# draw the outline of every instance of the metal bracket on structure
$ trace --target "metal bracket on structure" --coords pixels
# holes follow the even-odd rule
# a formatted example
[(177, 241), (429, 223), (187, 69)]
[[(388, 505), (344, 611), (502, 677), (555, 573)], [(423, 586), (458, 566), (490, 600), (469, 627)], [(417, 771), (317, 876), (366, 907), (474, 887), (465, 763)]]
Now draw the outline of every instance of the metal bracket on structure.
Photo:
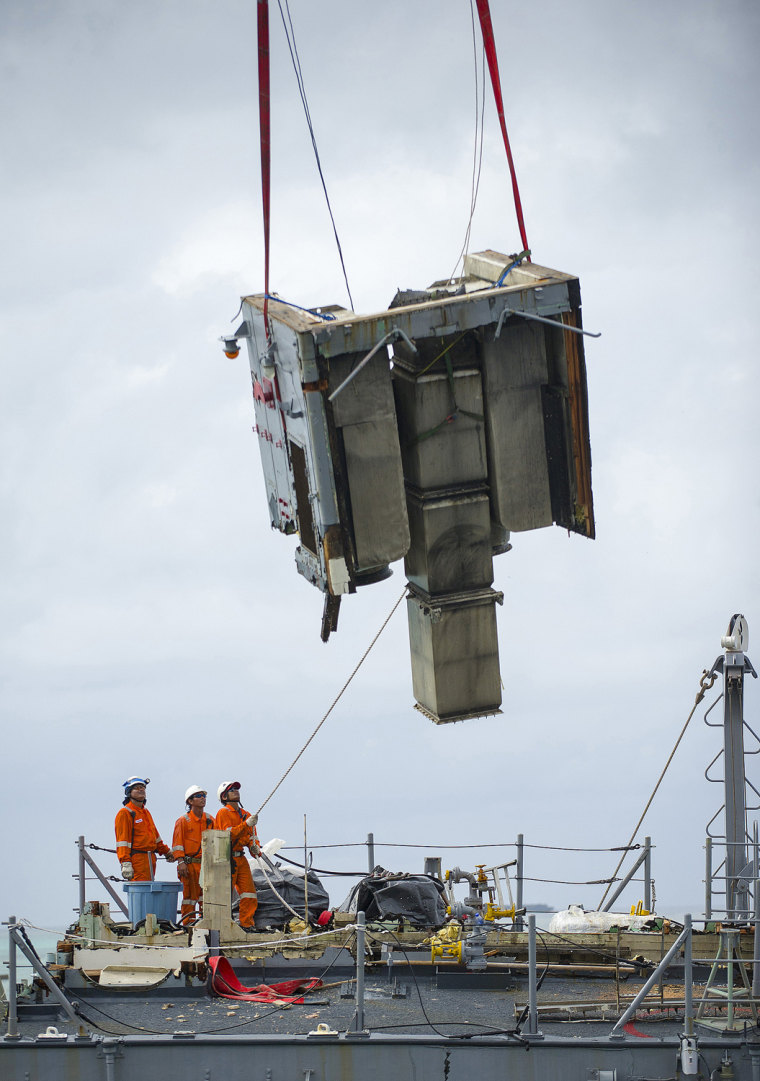
[(394, 326), (388, 333), (381, 338), (367, 355), (363, 358), (343, 381), (328, 397), (328, 401), (332, 402), (353, 380), (382, 347), (390, 341), (402, 338), (414, 354), (418, 352), (417, 347), (402, 329)]
[(590, 332), (581, 328), (571, 326), (561, 322), (521, 310), (514, 309), (507, 306), (503, 310), (499, 318), (494, 336), (496, 340), (500, 335), (504, 320), (513, 315), (543, 323), (553, 327), (594, 338), (601, 337), (601, 332), (596, 333)]

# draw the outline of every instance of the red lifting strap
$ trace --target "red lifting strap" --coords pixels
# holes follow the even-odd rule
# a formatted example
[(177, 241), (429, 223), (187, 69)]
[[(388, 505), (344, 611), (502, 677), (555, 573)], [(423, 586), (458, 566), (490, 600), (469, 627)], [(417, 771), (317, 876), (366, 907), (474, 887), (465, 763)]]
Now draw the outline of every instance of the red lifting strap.
[(516, 175), (506, 126), (497, 57), (489, 4), (489, 0), (476, 0), (485, 50), (495, 101), (508, 161), (511, 178), (516, 213), (523, 249), (529, 250)]
[(303, 993), (323, 985), (319, 978), (292, 980), (269, 985), (263, 984), (247, 987), (239, 982), (228, 959), (222, 956), (210, 956), (207, 961), (212, 974), (211, 987), (213, 992), (220, 997), (238, 1000), (276, 1004), (300, 1004), (304, 1002)]
[(268, 341), (269, 339), (268, 306), (269, 284), (270, 191), (270, 80), (268, 0), (257, 0), (258, 58), (260, 138), (263, 222), (264, 234), (264, 319)]

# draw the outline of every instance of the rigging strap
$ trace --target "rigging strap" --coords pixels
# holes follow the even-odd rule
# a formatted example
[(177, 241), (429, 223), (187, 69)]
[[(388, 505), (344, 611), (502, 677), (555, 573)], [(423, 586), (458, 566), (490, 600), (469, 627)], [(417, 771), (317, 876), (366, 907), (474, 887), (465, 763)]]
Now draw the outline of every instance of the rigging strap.
[(269, 19), (268, 0), (257, 0), (258, 62), (260, 143), (264, 248), (264, 288), (265, 296), (263, 313), (268, 344), (270, 340), (268, 316), (269, 280), (270, 191), (270, 77), (269, 54)]
[[(476, 0), (487, 61), (498, 115), (509, 167), (516, 213), (520, 235), (524, 250), (529, 249), (515, 169), (507, 132), (493, 28), (491, 18), (489, 0)], [(526, 258), (530, 263), (530, 254)]]

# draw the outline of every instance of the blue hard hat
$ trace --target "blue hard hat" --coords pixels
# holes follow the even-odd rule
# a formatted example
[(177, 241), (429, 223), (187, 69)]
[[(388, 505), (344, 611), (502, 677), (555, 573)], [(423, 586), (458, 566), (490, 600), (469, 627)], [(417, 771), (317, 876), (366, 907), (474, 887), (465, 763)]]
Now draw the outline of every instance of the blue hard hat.
[(134, 785), (142, 784), (147, 786), (150, 782), (150, 778), (130, 777), (123, 784), (124, 791), (129, 791)]

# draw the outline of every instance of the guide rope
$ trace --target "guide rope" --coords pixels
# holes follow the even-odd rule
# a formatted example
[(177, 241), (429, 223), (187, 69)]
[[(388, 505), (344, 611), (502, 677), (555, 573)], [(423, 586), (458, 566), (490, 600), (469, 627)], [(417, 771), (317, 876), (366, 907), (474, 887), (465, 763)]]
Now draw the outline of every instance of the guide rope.
[[(699, 688), (692, 708), (670, 754), (629, 840), (628, 845), (632, 843), (653, 801), (667, 770), (670, 765), (696, 709), (703, 699), (706, 693), (713, 685), (717, 678), (715, 674), (710, 674), (705, 668), (700, 679)], [(625, 858), (625, 852), (621, 857), (611, 879), (610, 884), (615, 880)], [(609, 884), (596, 908), (600, 910), (609, 892)]]
[(404, 589), (356, 665), (321, 719), (301, 749), (258, 809), (259, 814), (271, 799), (300, 759), (323, 725), (352, 681), (407, 593), (405, 585)]

